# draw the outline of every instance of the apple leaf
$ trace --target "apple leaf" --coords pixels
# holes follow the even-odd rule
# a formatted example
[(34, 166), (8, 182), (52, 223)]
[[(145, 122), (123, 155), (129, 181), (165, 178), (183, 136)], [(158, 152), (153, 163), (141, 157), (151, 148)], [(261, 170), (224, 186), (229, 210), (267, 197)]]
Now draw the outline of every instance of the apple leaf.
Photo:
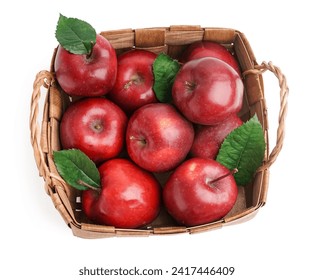
[(62, 47), (68, 51), (74, 54), (90, 54), (92, 51), (92, 49), (96, 42), (96, 32), (94, 28), (88, 23), (84, 21), (74, 18), (68, 18), (60, 14), (56, 29), (55, 35), (57, 40)]
[(86, 154), (81, 151), (77, 149), (70, 149), (66, 150), (54, 151), (53, 154), (54, 162), (61, 177), (71, 186), (79, 190), (86, 190), (90, 188), (94, 188), (95, 189), (100, 188), (100, 175), (98, 170), (95, 164)]
[(216, 160), (227, 167), (229, 170), (238, 169), (238, 172), (234, 174), (235, 179), (238, 185), (245, 186), (252, 180), (257, 168), (261, 166), (264, 156), (266, 146), (262, 127), (256, 115), (254, 115), (250, 120), (234, 130), (227, 136), (222, 144), (217, 156)]
[(158, 55), (153, 64), (154, 83), (153, 87), (156, 97), (159, 101), (164, 103), (172, 101), (172, 86), (177, 73), (180, 69), (180, 65), (177, 60), (172, 59), (171, 57), (163, 53)]

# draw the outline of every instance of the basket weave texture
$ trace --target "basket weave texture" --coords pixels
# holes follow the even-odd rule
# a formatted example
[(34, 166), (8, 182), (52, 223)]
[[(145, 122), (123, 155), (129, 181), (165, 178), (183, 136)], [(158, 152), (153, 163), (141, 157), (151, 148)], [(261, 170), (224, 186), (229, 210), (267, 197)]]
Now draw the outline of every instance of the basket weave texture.
[[(86, 219), (81, 210), (80, 192), (66, 184), (57, 172), (52, 155), (53, 151), (61, 149), (59, 137), (59, 125), (64, 111), (73, 100), (61, 90), (55, 78), (54, 65), (55, 51), (52, 58), (50, 71), (40, 71), (35, 78), (31, 103), (30, 118), (31, 141), (37, 166), (39, 171), (39, 175), (43, 177), (45, 189), (57, 209), (75, 236), (86, 238), (98, 238), (116, 236), (144, 236), (160, 234), (191, 233), (206, 231), (227, 225), (245, 221), (253, 217), (266, 202), (269, 177), (269, 168), (275, 161), (283, 145), (284, 133), (284, 123), (287, 110), (287, 104), (288, 88), (285, 77), (279, 68), (270, 63), (258, 64), (248, 41), (244, 34), (236, 30), (227, 28), (205, 28), (198, 26), (189, 26), (179, 25), (170, 27), (114, 30), (99, 33), (108, 39), (118, 54), (122, 53), (133, 48), (148, 50), (157, 53), (163, 52), (174, 58), (178, 58), (190, 43), (201, 41), (213, 41), (221, 44), (231, 51), (238, 60), (242, 73), (245, 90), (242, 111), (238, 114), (244, 121), (256, 114), (263, 127), (266, 144), (266, 150), (263, 164), (256, 173), (253, 182), (248, 186), (239, 186), (239, 192), (237, 202), (229, 214), (221, 220), (212, 223), (191, 227), (177, 225), (164, 209), (153, 223), (144, 228), (138, 229), (121, 229), (110, 226), (98, 225), (92, 223)], [(278, 78), (280, 90), (280, 105), (276, 144), (272, 151), (269, 150), (268, 129), (268, 119), (266, 101), (264, 91), (262, 73), (267, 70), (271, 71)], [(42, 93), (46, 94), (43, 110), (41, 125), (39, 123), (39, 105)]]

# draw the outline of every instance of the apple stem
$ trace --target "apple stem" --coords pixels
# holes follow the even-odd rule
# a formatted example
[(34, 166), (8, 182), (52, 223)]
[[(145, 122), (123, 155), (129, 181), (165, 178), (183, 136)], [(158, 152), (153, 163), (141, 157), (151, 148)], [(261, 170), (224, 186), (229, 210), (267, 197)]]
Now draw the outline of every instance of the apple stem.
[(185, 81), (185, 86), (189, 89), (187, 90), (193, 91), (195, 89), (196, 85), (194, 82), (189, 81)]
[(91, 41), (90, 44), (91, 42), (91, 48), (90, 52), (86, 55), (86, 58), (87, 60), (91, 58), (93, 50), (93, 48), (96, 42)]
[(238, 170), (239, 169), (235, 168), (234, 169), (223, 175), (210, 181), (208, 184), (209, 185), (214, 183), (230, 175), (232, 175), (238, 172)]
[(100, 192), (100, 188), (98, 187), (96, 187), (92, 186), (85, 182), (81, 180), (78, 180), (77, 183), (83, 186), (87, 187), (92, 190), (99, 192)]
[(145, 139), (143, 138), (139, 138), (134, 136), (129, 136), (131, 137), (128, 139), (133, 140), (139, 141), (142, 145), (145, 145), (147, 143)]

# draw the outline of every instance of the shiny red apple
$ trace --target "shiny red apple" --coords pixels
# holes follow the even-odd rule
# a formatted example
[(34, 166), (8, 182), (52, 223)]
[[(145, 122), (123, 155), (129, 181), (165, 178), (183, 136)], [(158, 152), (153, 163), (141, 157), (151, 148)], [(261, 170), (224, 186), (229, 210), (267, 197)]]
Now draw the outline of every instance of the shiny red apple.
[(124, 112), (110, 100), (100, 97), (82, 99), (70, 105), (64, 113), (60, 125), (60, 138), (63, 149), (77, 148), (81, 150), (97, 164), (116, 156), (121, 152), (124, 144), (125, 132), (127, 124), (127, 118)]
[(106, 95), (111, 89), (115, 82), (117, 71), (117, 57), (114, 49), (107, 39), (100, 35), (96, 35), (96, 44), (93, 46), (92, 53), (87, 55), (83, 54), (73, 54), (66, 50), (61, 46), (58, 47), (55, 59), (54, 66), (57, 80), (62, 89), (69, 95), (78, 96), (83, 96), (92, 97)]
[(194, 129), (191, 123), (182, 116), (172, 105), (163, 103), (153, 103), (144, 106), (135, 111), (129, 120), (126, 135), (126, 144), (128, 153), (131, 159), (137, 164), (148, 171), (155, 172), (163, 172), (171, 170), (184, 160), (188, 153), (193, 142), (194, 134)]
[(182, 66), (175, 79), (172, 89), (172, 95), (174, 104), (184, 116), (192, 122), (205, 125), (215, 125), (222, 121), (231, 115), (240, 111), (242, 104), (244, 89), (243, 83), (239, 75), (231, 66), (219, 59), (206, 57), (189, 61)]
[(191, 60), (206, 57), (211, 57), (219, 59), (227, 63), (231, 66), (240, 74), (241, 74), (240, 68), (238, 63), (235, 57), (222, 45), (218, 43), (210, 41), (200, 41), (194, 43), (190, 45), (189, 46), (182, 55), (180, 60), (184, 63)]
[(156, 218), (159, 212), (161, 197), (161, 189), (157, 180), (148, 172), (143, 170), (128, 160), (115, 158), (107, 161), (99, 167), (101, 182), (101, 188), (100, 192), (93, 190), (89, 190), (83, 191), (82, 198), (82, 207), (84, 212), (89, 219), (99, 224), (114, 226), (120, 228), (137, 228), (148, 224)]
[(153, 90), (154, 76), (152, 66), (157, 56), (155, 53), (149, 51), (136, 49), (137, 50), (132, 50), (119, 55), (118, 60), (118, 70), (116, 80), (114, 85), (107, 97), (120, 106), (125, 112), (132, 112), (142, 106), (149, 103), (157, 102), (157, 99)]
[(196, 158), (192, 158), (181, 164), (171, 175), (165, 185), (163, 192), (163, 198), (164, 204), (170, 215), (180, 224), (188, 226), (194, 226), (213, 222), (222, 218), (232, 209), (236, 201), (238, 192), (237, 186), (233, 176), (228, 169), (216, 161), (208, 159)]
[(193, 157), (199, 157), (204, 158), (215, 159), (218, 153), (222, 143), (229, 133), (239, 126), (243, 123), (241, 119), (235, 114), (232, 114), (231, 116), (216, 125), (210, 126), (200, 125), (196, 128), (195, 133), (193, 144), (190, 151), (190, 155)]

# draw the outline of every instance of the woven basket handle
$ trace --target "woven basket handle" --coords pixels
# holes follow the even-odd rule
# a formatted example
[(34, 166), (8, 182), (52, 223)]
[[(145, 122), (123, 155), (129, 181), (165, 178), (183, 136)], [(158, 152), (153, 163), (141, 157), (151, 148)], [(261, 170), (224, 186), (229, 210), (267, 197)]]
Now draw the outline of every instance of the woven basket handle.
[(248, 71), (243, 72), (244, 77), (249, 74), (261, 74), (268, 70), (274, 74), (278, 80), (280, 89), (280, 106), (278, 122), (277, 135), (276, 143), (270, 154), (268, 159), (265, 163), (261, 168), (262, 170), (267, 169), (274, 163), (282, 148), (285, 132), (285, 122), (287, 111), (287, 101), (289, 90), (286, 79), (285, 75), (281, 72), (280, 68), (272, 64), (272, 62), (264, 62), (260, 65), (256, 65), (254, 69), (246, 70)]
[(49, 90), (50, 86), (54, 83), (54, 78), (51, 72), (44, 70), (38, 73), (33, 84), (33, 90), (31, 102), (30, 115), (29, 123), (30, 127), (31, 135), (31, 142), (34, 151), (34, 155), (39, 172), (40, 176), (43, 176), (46, 180), (49, 176), (50, 172), (46, 162), (44, 154), (41, 143), (41, 128), (38, 122), (39, 106), (39, 102), (41, 95), (41, 88), (44, 87)]

